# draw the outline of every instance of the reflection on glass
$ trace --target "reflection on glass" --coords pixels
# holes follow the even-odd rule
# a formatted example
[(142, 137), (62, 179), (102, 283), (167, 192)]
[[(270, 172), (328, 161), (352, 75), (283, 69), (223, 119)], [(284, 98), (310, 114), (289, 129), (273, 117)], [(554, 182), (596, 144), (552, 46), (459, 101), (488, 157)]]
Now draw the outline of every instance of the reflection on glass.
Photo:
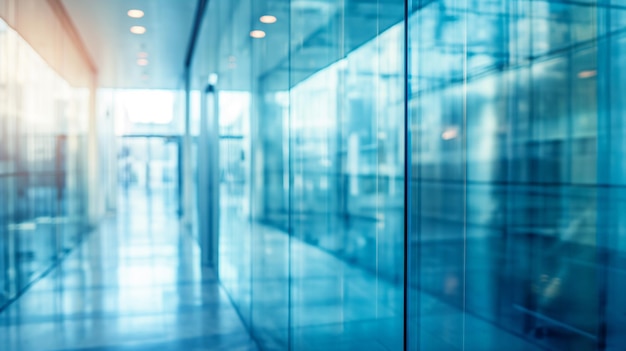
[(426, 4), (413, 0), (409, 19), (410, 67), (411, 192), (410, 285), (409, 348), (422, 350), (497, 349), (504, 345), (517, 350), (546, 349), (573, 350), (610, 349), (624, 343), (617, 330), (623, 308), (612, 291), (619, 274), (616, 258), (620, 255), (617, 237), (621, 227), (614, 211), (624, 206), (620, 195), (625, 173), (606, 173), (622, 167), (623, 162), (616, 163), (613, 154), (623, 155), (623, 142), (614, 142), (623, 137), (623, 123), (612, 117), (620, 111), (609, 92), (616, 80), (609, 77), (611, 52), (620, 50), (620, 31), (604, 22), (608, 15), (621, 19), (623, 10), (606, 3), (601, 9), (594, 0), (574, 4), (530, 1), (457, 2), (439, 1)]
[[(385, 349), (398, 349), (402, 347), (403, 334), (402, 303), (403, 260), (404, 162), (404, 79), (402, 25), (376, 34), (375, 22), (364, 28), (348, 27), (346, 32), (340, 31), (342, 23), (351, 20), (340, 6), (341, 19), (331, 21), (323, 27), (326, 36), (339, 39), (350, 38), (364, 31), (373, 31), (375, 38), (341, 59), (341, 47), (328, 47), (328, 52), (320, 59), (331, 61), (340, 60), (295, 85), (290, 92), (290, 174), (291, 180), (290, 223), (292, 238), (291, 250), (292, 348), (301, 349), (314, 345), (321, 350), (339, 344), (348, 349), (357, 349), (362, 345), (376, 344)], [(292, 21), (301, 22), (307, 13), (297, 9), (292, 12)], [(294, 66), (306, 65), (307, 60), (296, 57), (290, 62)], [(294, 32), (307, 29), (294, 25)]]
[(86, 230), (86, 195), (85, 156), (89, 90), (71, 86), (64, 80), (13, 30), (0, 20), (0, 199), (0, 309), (62, 255), (74, 247)]
[[(234, 101), (225, 98), (221, 104), (245, 106), (237, 125), (247, 125), (236, 138), (223, 140), (222, 167), (223, 177), (222, 280), (256, 339), (265, 349), (402, 349), (404, 341), (410, 350), (502, 350), (564, 349), (569, 350), (618, 349), (624, 344), (625, 305), (620, 298), (623, 278), (624, 190), (626, 178), (622, 88), (625, 14), (620, 1), (405, 1), (240, 1), (212, 4), (202, 40), (215, 50), (198, 53), (192, 76), (200, 79), (218, 71), (221, 90), (242, 95)], [(258, 18), (268, 13), (281, 19), (270, 26), (259, 24)], [(259, 27), (267, 37), (252, 41), (248, 32)], [(223, 22), (218, 16), (229, 13), (233, 20)]]

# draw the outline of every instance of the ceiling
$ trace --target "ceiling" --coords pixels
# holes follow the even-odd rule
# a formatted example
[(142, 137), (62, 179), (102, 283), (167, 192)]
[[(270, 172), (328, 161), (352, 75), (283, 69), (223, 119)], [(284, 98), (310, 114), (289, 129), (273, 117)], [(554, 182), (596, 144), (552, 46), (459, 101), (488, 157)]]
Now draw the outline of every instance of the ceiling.
[[(275, 15), (281, 19), (277, 24), (267, 27), (268, 37), (263, 41), (267, 52), (260, 56), (257, 50), (255, 54), (256, 73), (269, 84), (274, 80), (281, 89), (288, 77), (293, 85), (336, 60), (400, 20), (404, 11), (398, 0), (346, 0), (342, 8), (333, 0), (268, 0), (250, 3), (244, 1), (225, 0), (221, 1), (210, 1), (203, 27), (206, 31), (215, 33), (217, 41), (206, 41), (202, 34), (199, 39), (199, 56), (195, 61), (214, 61), (224, 63), (225, 67), (205, 68), (213, 72), (230, 72), (227, 61), (208, 52), (222, 53), (227, 57), (237, 55), (239, 67), (245, 67), (244, 58), (252, 59), (245, 51), (249, 46), (250, 17), (252, 10), (254, 19), (267, 12)], [(181, 88), (184, 64), (198, 0), (62, 0), (99, 71), (99, 86), (109, 88), (172, 89)], [(140, 19), (132, 19), (126, 15), (129, 9), (142, 9), (146, 15)], [(148, 52), (149, 65), (145, 67), (138, 66), (137, 61), (139, 52)], [(344, 34), (342, 44), (336, 42), (337, 30), (343, 22), (348, 29)], [(130, 27), (134, 25), (144, 25), (148, 31), (142, 35), (131, 34)], [(294, 29), (299, 35), (290, 35), (289, 17), (294, 20)], [(297, 69), (290, 69), (288, 57), (297, 65)], [(339, 46), (344, 49), (333, 55), (328, 54)], [(237, 31), (241, 36), (234, 36), (224, 28)], [(370, 25), (373, 17), (377, 19), (377, 26)], [(235, 82), (245, 82), (247, 79), (231, 79)], [(248, 78), (245, 70), (240, 70), (244, 77)], [(242, 88), (235, 84), (232, 89)]]
[[(180, 88), (184, 69), (184, 62), (191, 33), (197, 4), (196, 0), (62, 0), (88, 51), (98, 70), (98, 86), (108, 88), (159, 89), (173, 89)], [(131, 9), (140, 9), (146, 14), (140, 19), (130, 18), (126, 13)], [(137, 62), (140, 51), (147, 53), (148, 65), (141, 67)], [(147, 30), (145, 34), (139, 35), (130, 32), (130, 28), (136, 25), (144, 26)]]
[[(201, 31), (194, 61), (194, 74), (199, 77), (199, 88), (205, 84), (208, 73), (219, 73), (221, 87), (236, 90), (249, 88), (251, 69), (269, 90), (274, 85), (279, 91), (287, 84), (294, 85), (348, 54), (404, 18), (404, 1), (394, 0), (276, 0), (251, 1), (222, 0), (210, 2)], [(67, 9), (99, 71), (99, 85), (103, 87), (126, 88), (160, 88), (173, 89), (181, 87), (185, 59), (198, 0), (62, 0)], [(503, 41), (499, 35), (501, 18), (511, 18), (515, 12), (502, 8), (497, 0), (483, 0), (478, 9), (461, 8), (452, 0), (440, 2), (426, 2), (430, 5), (414, 9), (419, 12), (420, 27), (432, 29), (410, 34), (412, 38), (419, 38), (423, 50), (432, 45), (426, 52), (433, 55), (432, 62), (460, 62), (456, 48), (463, 46), (458, 35), (465, 22), (458, 20), (464, 18), (480, 29), (472, 37), (475, 42), (470, 42), (472, 62), (498, 66), (505, 57), (497, 43)], [(251, 45), (250, 30), (258, 28), (259, 24), (249, 19), (269, 13), (279, 18), (278, 23), (264, 26), (268, 37)], [(145, 17), (140, 20), (127, 17), (127, 11), (134, 8), (145, 10)], [(138, 52), (148, 52), (148, 67), (141, 67), (137, 64)], [(129, 30), (132, 25), (145, 25), (148, 33), (141, 35), (132, 34)], [(557, 17), (544, 19), (553, 23), (541, 28), (558, 28)], [(538, 36), (554, 43), (557, 35)], [(237, 69), (232, 68), (232, 59), (236, 59)], [(533, 38), (534, 45), (542, 44), (539, 39)], [(448, 65), (439, 64), (440, 69), (448, 69)], [(580, 8), (581, 13), (586, 13), (588, 9)]]
[[(295, 85), (340, 59), (397, 23), (402, 22), (404, 15), (404, 2), (400, 0), (267, 0), (260, 1), (238, 0), (211, 0), (200, 33), (192, 67), (193, 75), (192, 88), (203, 89), (209, 74), (216, 73), (219, 77), (219, 87), (223, 90), (250, 90), (255, 82), (262, 84), (265, 91), (282, 90)], [(258, 19), (268, 13), (279, 19), (274, 24), (261, 24)], [(249, 32), (261, 28), (267, 36), (261, 40), (251, 39)]]

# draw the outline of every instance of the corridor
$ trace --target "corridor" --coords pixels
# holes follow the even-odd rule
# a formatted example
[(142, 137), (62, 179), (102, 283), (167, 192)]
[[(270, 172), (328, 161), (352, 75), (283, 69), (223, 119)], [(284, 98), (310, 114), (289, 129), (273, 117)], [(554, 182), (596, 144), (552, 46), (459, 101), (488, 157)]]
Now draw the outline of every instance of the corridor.
[(133, 187), (126, 191), (120, 190), (118, 215), (107, 217), (97, 231), (86, 237), (80, 246), (48, 274), (0, 313), (0, 350), (30, 351), (95, 350), (256, 350), (232, 304), (212, 272), (201, 268), (197, 244), (181, 225), (176, 214), (176, 203), (173, 192), (166, 190), (149, 191), (145, 188)]
[(0, 351), (138, 350), (401, 351), (626, 351), (626, 114), (626, 0), (149, 0), (0, 0)]

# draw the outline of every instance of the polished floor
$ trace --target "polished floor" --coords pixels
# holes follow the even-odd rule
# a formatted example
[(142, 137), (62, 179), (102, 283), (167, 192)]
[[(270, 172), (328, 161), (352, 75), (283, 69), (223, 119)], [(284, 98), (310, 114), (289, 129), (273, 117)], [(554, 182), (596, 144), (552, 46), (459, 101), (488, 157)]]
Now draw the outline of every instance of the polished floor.
[[(404, 307), (404, 289), (402, 281), (394, 280), (348, 260), (318, 245), (287, 234), (274, 226), (256, 223), (250, 228), (239, 209), (235, 195), (221, 197), (222, 220), (220, 276), (225, 287), (236, 303), (246, 323), (252, 326), (256, 340), (264, 350), (279, 350), (394, 351), (403, 349)], [(419, 340), (407, 349), (414, 350), (457, 351), (463, 350), (501, 351), (505, 344), (508, 351), (546, 350), (524, 334), (511, 332), (500, 325), (461, 308), (438, 294), (413, 287), (409, 290), (411, 337)], [(432, 264), (428, 271), (431, 276), (445, 276), (446, 270)], [(493, 301), (494, 293), (486, 288), (483, 295), (485, 302)], [(456, 282), (448, 277), (448, 286), (453, 287)], [(479, 267), (486, 277), (488, 273), (483, 267)], [(454, 242), (447, 240), (447, 246), (453, 246)], [(573, 350), (576, 348), (561, 348), (558, 350)], [(229, 194), (224, 188), (221, 194)]]
[[(389, 351), (402, 349), (404, 318), (403, 283), (376, 274), (315, 245), (270, 226), (242, 220), (236, 202), (224, 196), (221, 247), (221, 284), (216, 280), (214, 272), (202, 269), (196, 240), (181, 225), (176, 214), (177, 202), (173, 191), (132, 187), (119, 195), (118, 216), (111, 216), (58, 266), (0, 314), (0, 351), (122, 350), (133, 351), (162, 350), (257, 350), (257, 343), (265, 350), (356, 350)], [(466, 304), (475, 310), (460, 308), (456, 302), (454, 273), (461, 270), (459, 263), (449, 259), (449, 252), (461, 251), (460, 242), (429, 242), (423, 256), (425, 284), (423, 290), (410, 289), (412, 335), (420, 339), (411, 349), (446, 351), (472, 350), (499, 351), (504, 344), (509, 351), (543, 350), (595, 350), (573, 338), (570, 334), (557, 334), (544, 316), (542, 325), (527, 318), (519, 318), (525, 300), (497, 300), (498, 296), (516, 296), (529, 287), (513, 280), (506, 285), (496, 285), (491, 279), (500, 275), (491, 273), (492, 262), (507, 262), (488, 249), (502, 246), (485, 240), (467, 240), (467, 249), (475, 255), (470, 272), (475, 277), (469, 289), (478, 291)], [(518, 314), (507, 314), (508, 322), (519, 329), (482, 317), (474, 311), (489, 312), (504, 306), (518, 309)], [(510, 244), (522, 253), (516, 256), (534, 258), (527, 251), (529, 246), (553, 247), (524, 237)], [(591, 281), (581, 270), (562, 263), (550, 265), (544, 262), (543, 266)], [(578, 300), (585, 302), (595, 297), (574, 281), (564, 279), (562, 284), (588, 297)], [(581, 261), (589, 254), (579, 248), (560, 247), (573, 260)], [(444, 294), (434, 289), (438, 278), (447, 289)], [(241, 319), (253, 330), (256, 342), (251, 339)], [(542, 340), (552, 340), (554, 347), (543, 347)], [(618, 271), (612, 280), (622, 281), (623, 271)], [(561, 307), (557, 304), (545, 305), (544, 311)], [(502, 264), (502, 273), (513, 268)], [(617, 286), (609, 297), (618, 295)]]
[(0, 351), (97, 350), (257, 350), (227, 295), (211, 271), (201, 269), (199, 251), (195, 241), (180, 224), (176, 214), (176, 202), (171, 191), (159, 191), (133, 188), (121, 193), (117, 216), (111, 216), (58, 266), (0, 314)]

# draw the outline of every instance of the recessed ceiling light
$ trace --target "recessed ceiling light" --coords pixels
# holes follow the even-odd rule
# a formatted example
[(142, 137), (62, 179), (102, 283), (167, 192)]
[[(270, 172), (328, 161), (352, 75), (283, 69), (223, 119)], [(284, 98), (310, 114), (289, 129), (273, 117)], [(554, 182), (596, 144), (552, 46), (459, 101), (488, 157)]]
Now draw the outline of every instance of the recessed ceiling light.
[(141, 10), (136, 9), (132, 9), (127, 12), (127, 13), (129, 17), (134, 18), (141, 18), (144, 16), (144, 12)]
[(278, 19), (274, 16), (270, 15), (264, 15), (260, 17), (260, 22), (268, 24), (272, 24), (276, 22), (277, 20)]
[(139, 52), (137, 56), (140, 58), (146, 58), (148, 57), (148, 53), (144, 52)]
[(148, 65), (149, 61), (147, 59), (141, 58), (137, 60), (137, 64), (141, 66), (145, 66)]
[(209, 78), (207, 80), (209, 84), (213, 85), (217, 84), (219, 77), (217, 73), (212, 73), (207, 77)]
[(146, 28), (142, 26), (132, 26), (130, 29), (131, 33), (136, 34), (144, 34), (146, 32)]
[(266, 34), (264, 31), (260, 30), (254, 30), (250, 32), (250, 36), (253, 38), (257, 38), (258, 39), (263, 38), (267, 35)]

